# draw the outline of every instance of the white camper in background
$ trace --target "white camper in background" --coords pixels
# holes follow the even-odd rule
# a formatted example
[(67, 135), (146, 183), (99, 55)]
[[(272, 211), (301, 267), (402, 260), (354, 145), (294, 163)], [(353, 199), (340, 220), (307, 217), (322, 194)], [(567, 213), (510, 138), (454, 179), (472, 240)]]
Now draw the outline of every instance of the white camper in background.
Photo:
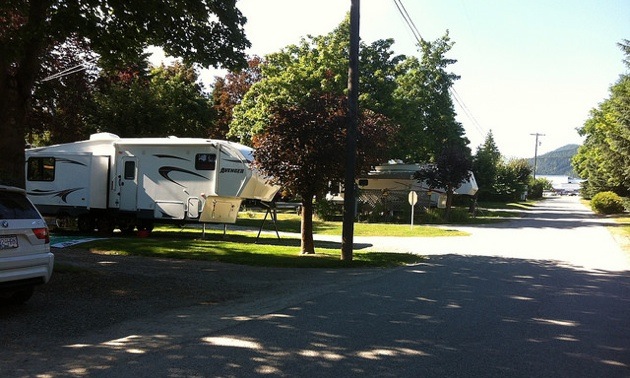
[[(361, 177), (358, 181), (359, 188), (366, 190), (386, 190), (388, 191), (399, 190), (425, 192), (431, 192), (439, 195), (445, 194), (445, 190), (441, 188), (429, 188), (428, 184), (413, 178), (414, 174), (423, 166), (419, 164), (407, 164), (394, 162), (392, 163), (376, 166), (373, 171), (369, 172), (367, 176)], [(474, 174), (470, 171), (470, 177), (455, 190), (455, 194), (474, 196), (479, 189), (475, 179)]]
[(59, 222), (77, 218), (79, 230), (110, 232), (117, 227), (126, 232), (152, 228), (155, 222), (195, 222), (234, 223), (243, 199), (252, 199), (271, 202), (279, 188), (271, 185), (257, 171), (252, 169), (253, 149), (240, 144), (226, 141), (195, 138), (123, 138), (107, 133), (93, 134), (89, 140), (26, 150), (26, 188), (28, 196), (44, 216), (56, 216)]
[[(415, 173), (423, 166), (419, 164), (408, 164), (392, 161), (392, 162), (374, 167), (369, 173), (358, 178), (356, 182), (359, 189), (359, 201), (373, 205), (380, 202), (386, 201), (389, 206), (400, 208), (408, 206), (408, 196), (411, 191), (416, 192), (419, 196), (418, 204), (426, 207), (435, 206), (444, 208), (447, 200), (444, 188), (430, 188), (427, 183), (413, 178)], [(455, 190), (455, 194), (474, 196), (479, 189), (473, 173), (470, 171), (470, 177)], [(333, 201), (339, 201), (344, 197), (342, 192), (339, 196), (331, 197)]]

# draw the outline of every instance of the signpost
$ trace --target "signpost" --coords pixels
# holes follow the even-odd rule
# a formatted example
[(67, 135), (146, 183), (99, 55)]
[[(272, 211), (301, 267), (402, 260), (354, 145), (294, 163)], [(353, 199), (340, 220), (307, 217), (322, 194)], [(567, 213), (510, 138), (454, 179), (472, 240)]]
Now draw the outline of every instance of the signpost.
[(416, 203), (417, 203), (418, 197), (417, 193), (414, 191), (410, 191), (408, 197), (409, 204), (411, 205), (411, 229), (413, 229), (414, 219), (414, 211)]

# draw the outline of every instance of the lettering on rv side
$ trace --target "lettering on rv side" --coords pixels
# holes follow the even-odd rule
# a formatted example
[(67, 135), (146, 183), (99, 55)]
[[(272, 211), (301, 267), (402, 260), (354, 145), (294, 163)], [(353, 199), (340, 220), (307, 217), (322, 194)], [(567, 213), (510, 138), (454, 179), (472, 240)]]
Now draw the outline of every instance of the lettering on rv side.
[(220, 174), (227, 173), (235, 173), (240, 174), (244, 173), (244, 169), (238, 168), (221, 168), (220, 172), (219, 172)]

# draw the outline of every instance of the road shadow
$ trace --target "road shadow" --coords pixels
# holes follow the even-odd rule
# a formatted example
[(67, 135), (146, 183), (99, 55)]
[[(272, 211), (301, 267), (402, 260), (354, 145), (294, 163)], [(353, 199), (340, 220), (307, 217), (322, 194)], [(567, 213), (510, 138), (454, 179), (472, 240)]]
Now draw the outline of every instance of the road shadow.
[(517, 228), (521, 229), (526, 228), (541, 228), (564, 229), (570, 229), (582, 227), (596, 227), (600, 226), (611, 227), (618, 227), (623, 226), (611, 220), (609, 216), (596, 214), (572, 198), (568, 199), (564, 197), (554, 197), (545, 199), (537, 203), (532, 207), (528, 209), (523, 209), (519, 211), (520, 217), (509, 218), (504, 222), (485, 224), (481, 224), (474, 227), (485, 228), (495, 228), (502, 229)]
[[(80, 353), (68, 352), (65, 360), (49, 361), (45, 371), (22, 370), (33, 375), (40, 373), (64, 375), (69, 367), (98, 376), (134, 375), (143, 376), (323, 376), (444, 377), (626, 377), (630, 374), (630, 272), (585, 271), (553, 262), (489, 257), (446, 255), (428, 257), (426, 263), (394, 270), (359, 284), (345, 285), (261, 314), (256, 308), (237, 308), (223, 314), (222, 319), (232, 319), (232, 326), (211, 332), (206, 315), (192, 308), (179, 310), (170, 331), (158, 327), (147, 332), (109, 334), (98, 343), (81, 346)], [(199, 336), (183, 340), (181, 335), (191, 331)], [(34, 351), (25, 361), (43, 358)]]
[(285, 309), (258, 320), (256, 325), (212, 335), (204, 340), (203, 354), (212, 356), (213, 372), (219, 375), (247, 375), (270, 369), (281, 375), (350, 376), (433, 377), (473, 376), (494, 377), (557, 377), (627, 377), (630, 372), (630, 276), (628, 272), (584, 271), (550, 261), (521, 260), (491, 257), (470, 257), (447, 255), (430, 257), (427, 263), (397, 271), (385, 280), (378, 280), (356, 290), (350, 288)]

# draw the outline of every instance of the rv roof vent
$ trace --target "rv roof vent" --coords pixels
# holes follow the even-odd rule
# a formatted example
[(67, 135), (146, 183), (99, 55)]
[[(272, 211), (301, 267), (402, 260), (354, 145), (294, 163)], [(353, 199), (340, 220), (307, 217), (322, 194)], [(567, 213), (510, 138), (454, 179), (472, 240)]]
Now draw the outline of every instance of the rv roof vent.
[(98, 133), (90, 135), (90, 140), (103, 140), (120, 139), (120, 137), (118, 135), (110, 133), (104, 132), (100, 133)]
[(178, 137), (176, 136), (168, 136), (169, 139), (178, 139)]

